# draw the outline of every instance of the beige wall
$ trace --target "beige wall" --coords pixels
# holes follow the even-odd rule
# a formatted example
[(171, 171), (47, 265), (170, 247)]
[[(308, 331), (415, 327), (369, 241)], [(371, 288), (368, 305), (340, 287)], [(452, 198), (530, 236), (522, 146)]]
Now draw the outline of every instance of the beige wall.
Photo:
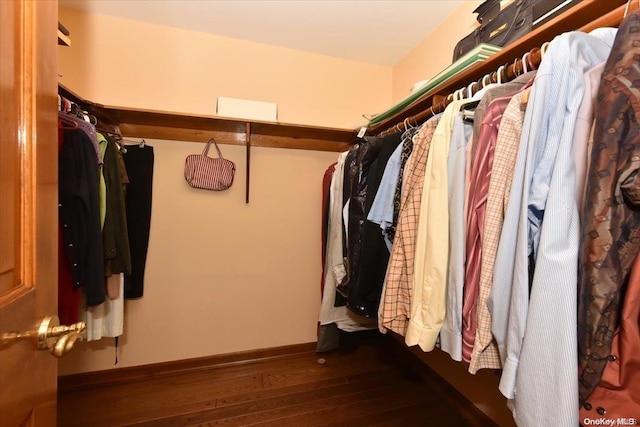
[[(411, 89), (415, 83), (434, 76), (452, 63), (453, 51), (458, 41), (473, 31), (478, 25), (473, 10), (485, 0), (465, 0), (461, 6), (455, 10), (420, 43), (394, 66), (392, 81), (392, 103), (395, 104), (410, 94)], [(515, 0), (502, 0), (500, 5), (503, 9)]]
[(454, 47), (459, 40), (474, 30), (477, 24), (475, 16), (472, 12), (483, 1), (479, 0), (467, 0), (407, 55), (393, 67), (393, 104), (408, 96), (414, 83), (432, 77), (451, 64)]
[(347, 128), (354, 128), (365, 123), (362, 114), (379, 112), (391, 104), (391, 67), (368, 64), (257, 43), (119, 18), (61, 9), (59, 19), (71, 32), (72, 47), (59, 49), (59, 64), (60, 82), (71, 87), (81, 95), (95, 102), (110, 105), (211, 115), (215, 114), (216, 98), (221, 96), (277, 103), (280, 122)]
[[(222, 146), (225, 155), (238, 163), (237, 180), (230, 191), (216, 194), (192, 189), (185, 183), (182, 173), (185, 156), (202, 151), (202, 144), (152, 140), (156, 155), (152, 228), (144, 298), (126, 303), (125, 333), (121, 340), (119, 367), (130, 366), (314, 341), (319, 308), (321, 180), (325, 169), (336, 159), (337, 153), (254, 148), (252, 152), (251, 204), (244, 204), (244, 147)], [(213, 114), (217, 95), (278, 102), (281, 122), (352, 128), (362, 123), (361, 113), (384, 109), (391, 100), (391, 68), (360, 63), (292, 50), (110, 17), (62, 10), (59, 18), (72, 33), (72, 48), (59, 47), (60, 82), (89, 100), (110, 105), (201, 114)], [(60, 375), (114, 368), (114, 340), (103, 340), (96, 343), (83, 343), (60, 363)]]
[[(284, 149), (253, 148), (251, 155), (251, 200), (245, 205), (245, 159), (243, 146), (221, 146), (225, 156), (237, 164), (236, 180), (230, 190), (218, 193), (190, 188), (183, 178), (184, 159), (189, 154), (200, 152), (203, 144), (172, 141), (146, 141), (154, 147), (155, 160), (152, 220), (144, 298), (126, 302), (125, 331), (121, 341), (118, 366), (122, 367), (314, 341), (319, 307), (321, 181), (325, 168), (335, 160), (336, 154)], [(114, 350), (112, 338), (93, 343), (83, 343), (60, 362), (60, 375), (113, 368)]]

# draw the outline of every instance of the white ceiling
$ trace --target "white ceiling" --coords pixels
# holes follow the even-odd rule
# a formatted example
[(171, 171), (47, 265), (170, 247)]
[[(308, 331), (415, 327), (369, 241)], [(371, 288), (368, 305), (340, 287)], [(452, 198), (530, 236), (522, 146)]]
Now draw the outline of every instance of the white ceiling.
[(456, 8), (462, 4), (462, 0), (252, 0), (59, 0), (60, 7), (80, 10), (198, 31), (285, 47), (359, 61), (389, 66), (394, 65), (408, 53)]

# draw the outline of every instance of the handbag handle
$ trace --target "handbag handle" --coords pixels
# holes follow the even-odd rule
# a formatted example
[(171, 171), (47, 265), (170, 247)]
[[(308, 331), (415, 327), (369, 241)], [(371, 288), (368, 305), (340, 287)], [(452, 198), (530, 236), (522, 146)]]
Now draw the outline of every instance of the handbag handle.
[(207, 156), (211, 143), (213, 143), (214, 144), (217, 151), (218, 155), (219, 158), (224, 159), (224, 158), (217, 144), (213, 138), (211, 138), (206, 144), (206, 145), (202, 153), (202, 156)]

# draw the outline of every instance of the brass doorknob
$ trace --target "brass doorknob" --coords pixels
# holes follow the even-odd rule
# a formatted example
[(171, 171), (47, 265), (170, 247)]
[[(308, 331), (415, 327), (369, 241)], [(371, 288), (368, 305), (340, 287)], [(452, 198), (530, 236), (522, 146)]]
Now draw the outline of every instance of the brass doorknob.
[(7, 347), (20, 340), (25, 340), (34, 342), (39, 350), (49, 349), (51, 353), (56, 357), (61, 357), (73, 348), (76, 341), (83, 336), (86, 329), (86, 322), (79, 322), (68, 326), (64, 325), (60, 325), (59, 319), (56, 315), (45, 317), (37, 328), (24, 332), (7, 332), (0, 335), (0, 348)]

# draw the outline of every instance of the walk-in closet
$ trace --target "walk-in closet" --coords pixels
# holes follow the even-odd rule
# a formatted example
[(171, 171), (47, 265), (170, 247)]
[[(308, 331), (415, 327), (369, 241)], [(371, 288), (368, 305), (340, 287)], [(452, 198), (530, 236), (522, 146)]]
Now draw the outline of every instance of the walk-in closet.
[(640, 2), (633, 0), (426, 0), (422, 1), (280, 0), (0, 0), (0, 426), (428, 426), (571, 427), (597, 425), (628, 426), (640, 424), (640, 196), (640, 37)]

